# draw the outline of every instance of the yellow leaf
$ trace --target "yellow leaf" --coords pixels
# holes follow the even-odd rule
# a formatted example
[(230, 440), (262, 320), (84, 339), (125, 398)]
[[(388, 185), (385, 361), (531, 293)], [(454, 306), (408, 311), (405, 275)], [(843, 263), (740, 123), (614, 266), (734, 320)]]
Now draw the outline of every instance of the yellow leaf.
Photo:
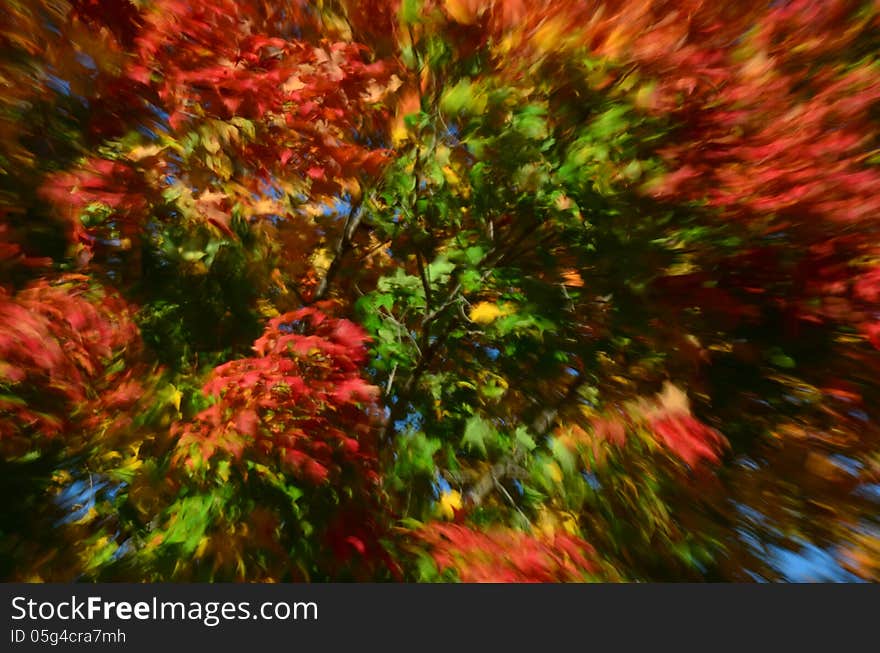
[(98, 517), (98, 513), (94, 507), (91, 507), (82, 517), (70, 523), (77, 525), (81, 525), (86, 524), (92, 521)]
[(470, 316), (471, 321), (481, 324), (489, 324), (498, 318), (508, 314), (508, 310), (500, 308), (497, 304), (489, 302), (480, 302), (473, 306), (470, 312)]
[(394, 122), (391, 132), (392, 143), (397, 146), (407, 139), (408, 135), (408, 131), (402, 119), (401, 119)]
[(142, 467), (143, 463), (144, 462), (137, 457), (137, 452), (135, 451), (134, 455), (128, 457), (121, 462), (117, 469), (117, 473), (122, 472), (131, 473)]
[(537, 529), (545, 536), (549, 538), (553, 536), (560, 528), (569, 534), (577, 536), (580, 534), (578, 528), (576, 516), (572, 513), (567, 511), (563, 512), (558, 512), (543, 506), (538, 512), (538, 516), (536, 524)]
[(570, 512), (566, 512), (562, 524), (564, 530), (570, 534), (576, 536), (580, 535), (580, 534), (576, 517)]
[(175, 408), (178, 412), (180, 409), (180, 405), (182, 397), (181, 391), (172, 385), (172, 391), (169, 396), (169, 401)]
[(558, 520), (554, 513), (545, 507), (539, 509), (537, 522), (536, 526), (544, 536), (549, 538), (554, 535), (558, 525)]
[(439, 511), (442, 516), (447, 519), (453, 519), (455, 514), (455, 510), (460, 510), (462, 507), (462, 495), (456, 490), (451, 490), (441, 494), (439, 505)]
[(442, 168), (442, 172), (444, 176), (447, 183), (451, 186), (456, 186), (460, 184), (460, 178), (451, 166), (447, 165)]
[(216, 154), (220, 151), (221, 145), (219, 139), (215, 133), (207, 132), (202, 134), (202, 143), (206, 151), (212, 154)]
[(206, 550), (209, 543), (209, 539), (207, 536), (203, 536), (200, 540), (195, 553), (195, 559), (201, 558), (204, 554)]
[(272, 303), (263, 299), (259, 299), (261, 300), (257, 300), (257, 307), (260, 314), (267, 318), (271, 318), (276, 317), (281, 313), (276, 309)]
[(161, 152), (165, 148), (162, 146), (153, 144), (145, 146), (140, 145), (133, 148), (128, 154), (128, 158), (133, 161), (137, 161), (154, 156)]
[(563, 474), (558, 464), (554, 462), (550, 462), (546, 464), (546, 469), (547, 473), (551, 480), (557, 483), (561, 483), (563, 480)]
[(321, 271), (326, 271), (332, 263), (333, 257), (331, 252), (325, 248), (319, 248), (313, 252), (311, 259), (312, 266)]

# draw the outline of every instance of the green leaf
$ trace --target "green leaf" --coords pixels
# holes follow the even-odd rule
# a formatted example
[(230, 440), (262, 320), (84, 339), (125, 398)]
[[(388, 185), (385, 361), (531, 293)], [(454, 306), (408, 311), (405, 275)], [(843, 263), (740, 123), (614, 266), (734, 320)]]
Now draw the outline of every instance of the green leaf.
[(252, 140), (254, 140), (256, 136), (254, 123), (246, 118), (236, 116), (231, 119), (231, 123), (237, 126), (245, 136)]
[(487, 102), (487, 98), (485, 94), (478, 91), (476, 85), (466, 78), (461, 80), (456, 84), (445, 91), (442, 96), (440, 102), (441, 109), (446, 113), (452, 115), (456, 115), (460, 113), (481, 114), (485, 110)]
[(576, 471), (576, 456), (557, 438), (550, 439), (550, 446), (551, 452), (554, 458), (560, 465), (563, 471), (567, 475), (573, 475)]
[(442, 445), (438, 438), (429, 438), (422, 431), (414, 434), (403, 436), (404, 446), (401, 474), (406, 476), (421, 475), (433, 476), (435, 471), (434, 456), (440, 449)]
[(790, 369), (796, 367), (796, 364), (795, 360), (778, 349), (770, 355), (770, 362), (774, 365), (786, 369)]
[(450, 274), (456, 268), (455, 264), (451, 263), (446, 257), (441, 255), (436, 260), (427, 266), (427, 274), (432, 284), (442, 284), (447, 282)]
[(516, 115), (513, 120), (513, 129), (527, 138), (536, 140), (545, 138), (548, 133), (548, 128), (545, 116), (545, 110), (542, 106), (533, 104), (527, 106)]
[(400, 11), (400, 16), (403, 22), (412, 24), (418, 22), (420, 19), (422, 4), (421, 0), (403, 0)]
[(479, 389), (481, 394), (488, 399), (497, 399), (501, 397), (506, 393), (507, 389), (500, 385), (496, 384), (493, 380), (488, 383), (481, 385)]
[(536, 448), (536, 444), (533, 438), (529, 435), (528, 430), (525, 426), (519, 426), (515, 431), (514, 436), (517, 444), (525, 449), (525, 450), (530, 452)]
[(465, 251), (465, 255), (467, 262), (474, 266), (479, 265), (483, 258), (485, 254), (484, 248), (477, 246), (468, 247)]
[(465, 270), (460, 276), (462, 287), (465, 292), (474, 292), (478, 290), (482, 287), (482, 275), (476, 270)]
[(472, 451), (476, 451), (484, 456), (487, 454), (486, 439), (492, 437), (494, 430), (491, 424), (480, 416), (474, 416), (469, 418), (466, 424), (464, 434), (461, 443), (463, 447)]

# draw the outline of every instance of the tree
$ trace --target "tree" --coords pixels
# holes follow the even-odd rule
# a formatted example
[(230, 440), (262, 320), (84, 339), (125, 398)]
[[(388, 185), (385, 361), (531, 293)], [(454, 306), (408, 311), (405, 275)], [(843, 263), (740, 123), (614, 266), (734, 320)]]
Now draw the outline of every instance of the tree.
[(6, 488), (24, 499), (0, 521), (4, 575), (9, 578), (148, 580), (738, 580), (783, 578), (777, 552), (817, 546), (835, 560), (837, 572), (876, 580), (880, 302), (877, 232), (880, 13), (875, 3), (854, 0), (720, 3), (651, 1), (385, 0), (300, 1), (44, 0), (11, 5), (0, 75), (11, 81), (0, 94), (0, 361), (0, 443)]

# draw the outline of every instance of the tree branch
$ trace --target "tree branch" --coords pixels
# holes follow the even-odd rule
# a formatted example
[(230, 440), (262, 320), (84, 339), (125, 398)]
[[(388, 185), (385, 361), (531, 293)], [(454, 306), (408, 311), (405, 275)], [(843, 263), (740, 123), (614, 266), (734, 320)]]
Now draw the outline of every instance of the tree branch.
[(320, 281), (308, 303), (312, 304), (321, 300), (325, 297), (336, 275), (341, 267), (344, 257), (352, 247), (352, 238), (362, 219), (363, 213), (360, 209), (361, 200), (351, 205), (341, 233), (334, 250), (334, 257), (324, 276)]
[(425, 268), (421, 252), (417, 250), (416, 256), (420, 278), (422, 283), (426, 301), (426, 305), (429, 309), (432, 304), (432, 295), (429, 281), (427, 277)]

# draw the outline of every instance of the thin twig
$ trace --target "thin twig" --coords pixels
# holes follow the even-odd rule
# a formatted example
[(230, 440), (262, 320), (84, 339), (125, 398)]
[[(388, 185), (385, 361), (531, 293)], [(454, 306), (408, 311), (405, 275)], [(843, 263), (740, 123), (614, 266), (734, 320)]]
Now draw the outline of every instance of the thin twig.
[(525, 513), (521, 509), (509, 492), (503, 485), (496, 476), (492, 476), (495, 485), (507, 499), (518, 513), (522, 516), (531, 529), (533, 525)]
[(396, 362), (393, 367), (390, 375), (386, 385), (385, 395), (389, 397), (394, 380), (396, 372), (398, 368), (398, 364)]

